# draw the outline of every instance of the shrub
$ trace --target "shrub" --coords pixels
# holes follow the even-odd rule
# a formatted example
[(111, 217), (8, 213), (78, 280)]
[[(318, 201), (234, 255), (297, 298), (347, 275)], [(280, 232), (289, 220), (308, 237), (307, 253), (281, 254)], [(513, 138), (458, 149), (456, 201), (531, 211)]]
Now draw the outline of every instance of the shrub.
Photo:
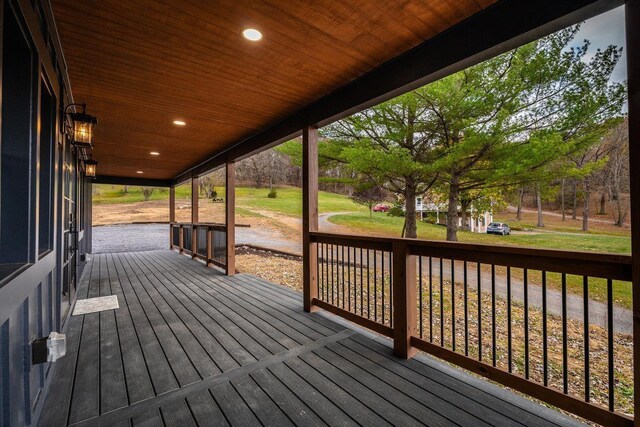
[(426, 223), (436, 224), (436, 220), (437, 216), (435, 212), (429, 212), (423, 217), (422, 221)]
[(271, 188), (267, 196), (269, 198), (273, 199), (277, 197), (277, 190), (275, 188)]
[(405, 213), (403, 208), (404, 206), (403, 202), (397, 201), (399, 202), (395, 202), (388, 212), (387, 215), (395, 217), (404, 217)]

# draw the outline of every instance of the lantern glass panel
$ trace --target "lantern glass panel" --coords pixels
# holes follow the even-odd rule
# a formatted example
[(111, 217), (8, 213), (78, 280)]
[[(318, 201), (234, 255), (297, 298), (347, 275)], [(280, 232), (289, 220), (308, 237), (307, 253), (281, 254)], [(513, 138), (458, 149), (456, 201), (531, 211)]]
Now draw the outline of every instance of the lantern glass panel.
[(91, 123), (76, 121), (74, 121), (74, 127), (73, 138), (75, 143), (81, 145), (85, 145), (90, 146), (92, 141), (92, 132), (93, 124)]
[(87, 163), (85, 166), (85, 175), (88, 177), (95, 178), (96, 176), (96, 165), (94, 164)]

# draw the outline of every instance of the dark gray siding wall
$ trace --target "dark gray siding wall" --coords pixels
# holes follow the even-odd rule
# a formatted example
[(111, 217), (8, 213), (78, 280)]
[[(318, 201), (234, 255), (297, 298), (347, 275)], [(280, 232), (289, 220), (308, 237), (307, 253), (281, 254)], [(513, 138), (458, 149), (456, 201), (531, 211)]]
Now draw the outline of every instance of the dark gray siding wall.
[[(56, 364), (48, 363), (35, 365), (31, 363), (31, 343), (35, 338), (47, 336), (52, 331), (65, 332), (65, 322), (74, 303), (73, 284), (71, 291), (63, 295), (64, 229), (61, 224), (69, 218), (64, 218), (61, 158), (68, 143), (60, 130), (63, 107), (72, 102), (64, 64), (48, 0), (0, 0), (0, 23), (11, 13), (34, 54), (31, 74), (24, 77), (32, 81), (31, 135), (20, 142), (28, 145), (28, 162), (34, 166), (14, 183), (27, 189), (19, 196), (27, 199), (25, 229), (0, 230), (1, 247), (10, 249), (18, 240), (15, 233), (26, 233), (23, 240), (27, 240), (26, 255), (20, 254), (18, 267), (7, 266), (9, 258), (4, 256), (0, 263), (0, 427), (36, 425), (48, 389), (49, 381)], [(79, 167), (75, 175), (77, 192), (74, 217), (83, 216), (80, 227), (75, 277), (79, 278), (84, 262), (84, 256), (91, 248), (91, 183), (85, 180), (75, 153), (72, 160)], [(45, 82), (56, 103), (52, 138), (39, 137), (36, 126), (41, 110), (41, 91)], [(50, 181), (41, 183), (42, 176), (38, 176), (39, 153), (48, 151), (39, 149), (42, 143), (51, 143), (51, 162), (55, 173)], [(4, 24), (0, 31), (0, 69), (12, 66), (10, 56), (2, 54), (7, 45), (3, 43)], [(16, 199), (5, 191), (0, 193), (1, 217)], [(42, 200), (51, 200), (50, 219), (39, 218), (46, 209), (41, 208)], [(4, 120), (0, 112), (0, 126), (5, 127), (4, 135), (11, 135), (11, 122)], [(10, 91), (0, 91), (0, 106), (9, 104)], [(38, 241), (47, 233), (52, 241), (45, 245)], [(42, 234), (41, 223), (54, 228)], [(41, 196), (40, 190), (48, 192), (51, 198)], [(4, 142), (0, 135), (0, 149)], [(0, 71), (0, 84), (4, 74)]]

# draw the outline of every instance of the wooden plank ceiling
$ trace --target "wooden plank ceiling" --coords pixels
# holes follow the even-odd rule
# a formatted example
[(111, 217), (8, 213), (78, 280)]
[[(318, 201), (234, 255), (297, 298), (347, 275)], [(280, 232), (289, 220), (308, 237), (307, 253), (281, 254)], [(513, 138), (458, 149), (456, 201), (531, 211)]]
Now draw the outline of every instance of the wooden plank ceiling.
[[(320, 0), (308, 1), (286, 0), (191, 0), (185, 1), (51, 0), (66, 60), (75, 102), (87, 102), (88, 112), (100, 119), (95, 131), (94, 158), (99, 161), (99, 175), (170, 179), (221, 150), (283, 119), (308, 104), (492, 4), (496, 0)], [(240, 33), (246, 28), (258, 28), (263, 34), (263, 40), (256, 43), (245, 40)], [(174, 126), (173, 120), (185, 120), (185, 127)], [(151, 150), (159, 152), (159, 156), (150, 155)]]

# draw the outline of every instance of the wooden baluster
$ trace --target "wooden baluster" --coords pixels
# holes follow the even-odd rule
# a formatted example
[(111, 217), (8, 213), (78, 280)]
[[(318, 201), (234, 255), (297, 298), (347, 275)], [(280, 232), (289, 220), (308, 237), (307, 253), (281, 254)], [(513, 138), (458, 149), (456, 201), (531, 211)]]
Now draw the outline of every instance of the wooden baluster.
[(183, 253), (184, 251), (184, 226), (181, 224), (179, 227), (179, 245), (180, 253)]

